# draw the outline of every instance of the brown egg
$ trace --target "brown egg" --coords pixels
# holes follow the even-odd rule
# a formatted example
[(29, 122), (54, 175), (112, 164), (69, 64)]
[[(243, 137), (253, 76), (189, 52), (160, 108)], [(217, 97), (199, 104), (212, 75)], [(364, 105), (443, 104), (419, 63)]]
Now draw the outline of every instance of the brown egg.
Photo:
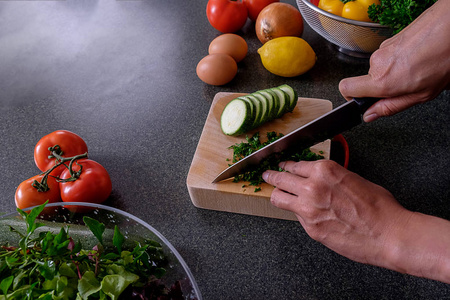
[(234, 78), (237, 73), (237, 63), (230, 55), (226, 54), (217, 53), (208, 55), (201, 60), (198, 64), (196, 70), (198, 77), (204, 82), (211, 85), (223, 85), (229, 82)]
[(220, 53), (228, 54), (236, 60), (237, 63), (244, 59), (247, 54), (248, 46), (245, 40), (241, 36), (234, 34), (228, 33), (230, 34), (224, 34), (217, 37), (210, 43), (209, 48), (209, 54)]

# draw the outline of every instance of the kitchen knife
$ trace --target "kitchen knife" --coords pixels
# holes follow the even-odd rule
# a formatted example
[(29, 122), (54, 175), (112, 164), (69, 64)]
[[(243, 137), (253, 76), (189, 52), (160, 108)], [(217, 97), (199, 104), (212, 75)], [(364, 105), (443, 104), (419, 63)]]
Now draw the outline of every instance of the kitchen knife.
[(314, 120), (302, 126), (290, 133), (286, 135), (233, 164), (218, 175), (212, 182), (215, 183), (243, 173), (248, 166), (258, 164), (264, 159), (270, 155), (291, 148), (302, 150), (312, 146), (315, 144), (331, 138), (338, 134), (350, 129), (362, 123), (362, 114), (372, 105), (380, 99), (378, 98), (354, 98)]

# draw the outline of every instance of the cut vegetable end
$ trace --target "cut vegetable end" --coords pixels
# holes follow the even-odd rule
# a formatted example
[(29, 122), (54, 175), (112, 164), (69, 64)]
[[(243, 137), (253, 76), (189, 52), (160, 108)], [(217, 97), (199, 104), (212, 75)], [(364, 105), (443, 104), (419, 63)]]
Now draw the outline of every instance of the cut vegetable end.
[(223, 112), (221, 118), (221, 128), (223, 132), (227, 135), (237, 135), (242, 133), (248, 130), (248, 124), (251, 118), (249, 112), (249, 108), (247, 102), (241, 99), (235, 99), (228, 103)]
[(293, 112), (298, 100), (297, 93), (288, 85), (286, 84), (281, 86), (257, 91), (247, 95), (236, 98), (229, 102), (222, 113), (220, 121), (223, 134), (236, 136), (258, 127), (265, 123), (277, 118), (281, 117), (287, 112)]

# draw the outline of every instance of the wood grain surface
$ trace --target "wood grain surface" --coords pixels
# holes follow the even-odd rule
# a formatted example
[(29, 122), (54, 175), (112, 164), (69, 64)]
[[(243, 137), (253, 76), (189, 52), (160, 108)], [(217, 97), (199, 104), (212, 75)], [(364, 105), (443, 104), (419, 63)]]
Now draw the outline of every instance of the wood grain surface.
[[(245, 141), (246, 135), (250, 136), (259, 131), (263, 141), (268, 131), (286, 134), (324, 114), (332, 109), (332, 103), (327, 100), (307, 98), (299, 98), (297, 105), (292, 113), (285, 114), (282, 118), (274, 120), (242, 135), (234, 137), (223, 134), (220, 127), (220, 116), (227, 103), (233, 99), (244, 94), (240, 93), (228, 93), (222, 92), (216, 94), (207, 117), (187, 178), (187, 186), (193, 204), (199, 208), (245, 214), (290, 220), (297, 220), (293, 213), (276, 208), (270, 202), (270, 197), (273, 187), (265, 183), (261, 185), (261, 191), (255, 192), (255, 186), (249, 186), (247, 182), (233, 183), (232, 179), (212, 184), (213, 179), (221, 172), (228, 167), (229, 161), (232, 157), (232, 150), (227, 148), (231, 145)], [(331, 142), (328, 140), (311, 147), (311, 151), (317, 152), (322, 151), (325, 158), (329, 159)]]

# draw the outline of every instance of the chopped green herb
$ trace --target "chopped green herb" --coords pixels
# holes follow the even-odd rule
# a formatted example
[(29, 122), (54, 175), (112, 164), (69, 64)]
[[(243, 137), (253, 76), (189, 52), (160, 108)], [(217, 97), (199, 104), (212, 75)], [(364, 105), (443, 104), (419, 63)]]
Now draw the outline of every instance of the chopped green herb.
[[(325, 158), (322, 155), (316, 154), (308, 148), (298, 152), (290, 152), (286, 151), (273, 154), (265, 159), (257, 166), (250, 166), (245, 172), (234, 177), (233, 182), (248, 181), (249, 185), (258, 186), (263, 182), (262, 173), (267, 170), (273, 170), (282, 171), (278, 166), (280, 162), (289, 160), (296, 161), (304, 160), (311, 161)], [(232, 162), (234, 163), (258, 150), (282, 137), (284, 134), (278, 134), (275, 132), (267, 132), (267, 142), (261, 142), (259, 132), (257, 132), (251, 137), (246, 136), (246, 142), (233, 145), (228, 148), (233, 150)], [(254, 192), (257, 192), (256, 188)]]
[(255, 188), (254, 192), (258, 192), (261, 191), (261, 187), (257, 187), (259, 188)]

